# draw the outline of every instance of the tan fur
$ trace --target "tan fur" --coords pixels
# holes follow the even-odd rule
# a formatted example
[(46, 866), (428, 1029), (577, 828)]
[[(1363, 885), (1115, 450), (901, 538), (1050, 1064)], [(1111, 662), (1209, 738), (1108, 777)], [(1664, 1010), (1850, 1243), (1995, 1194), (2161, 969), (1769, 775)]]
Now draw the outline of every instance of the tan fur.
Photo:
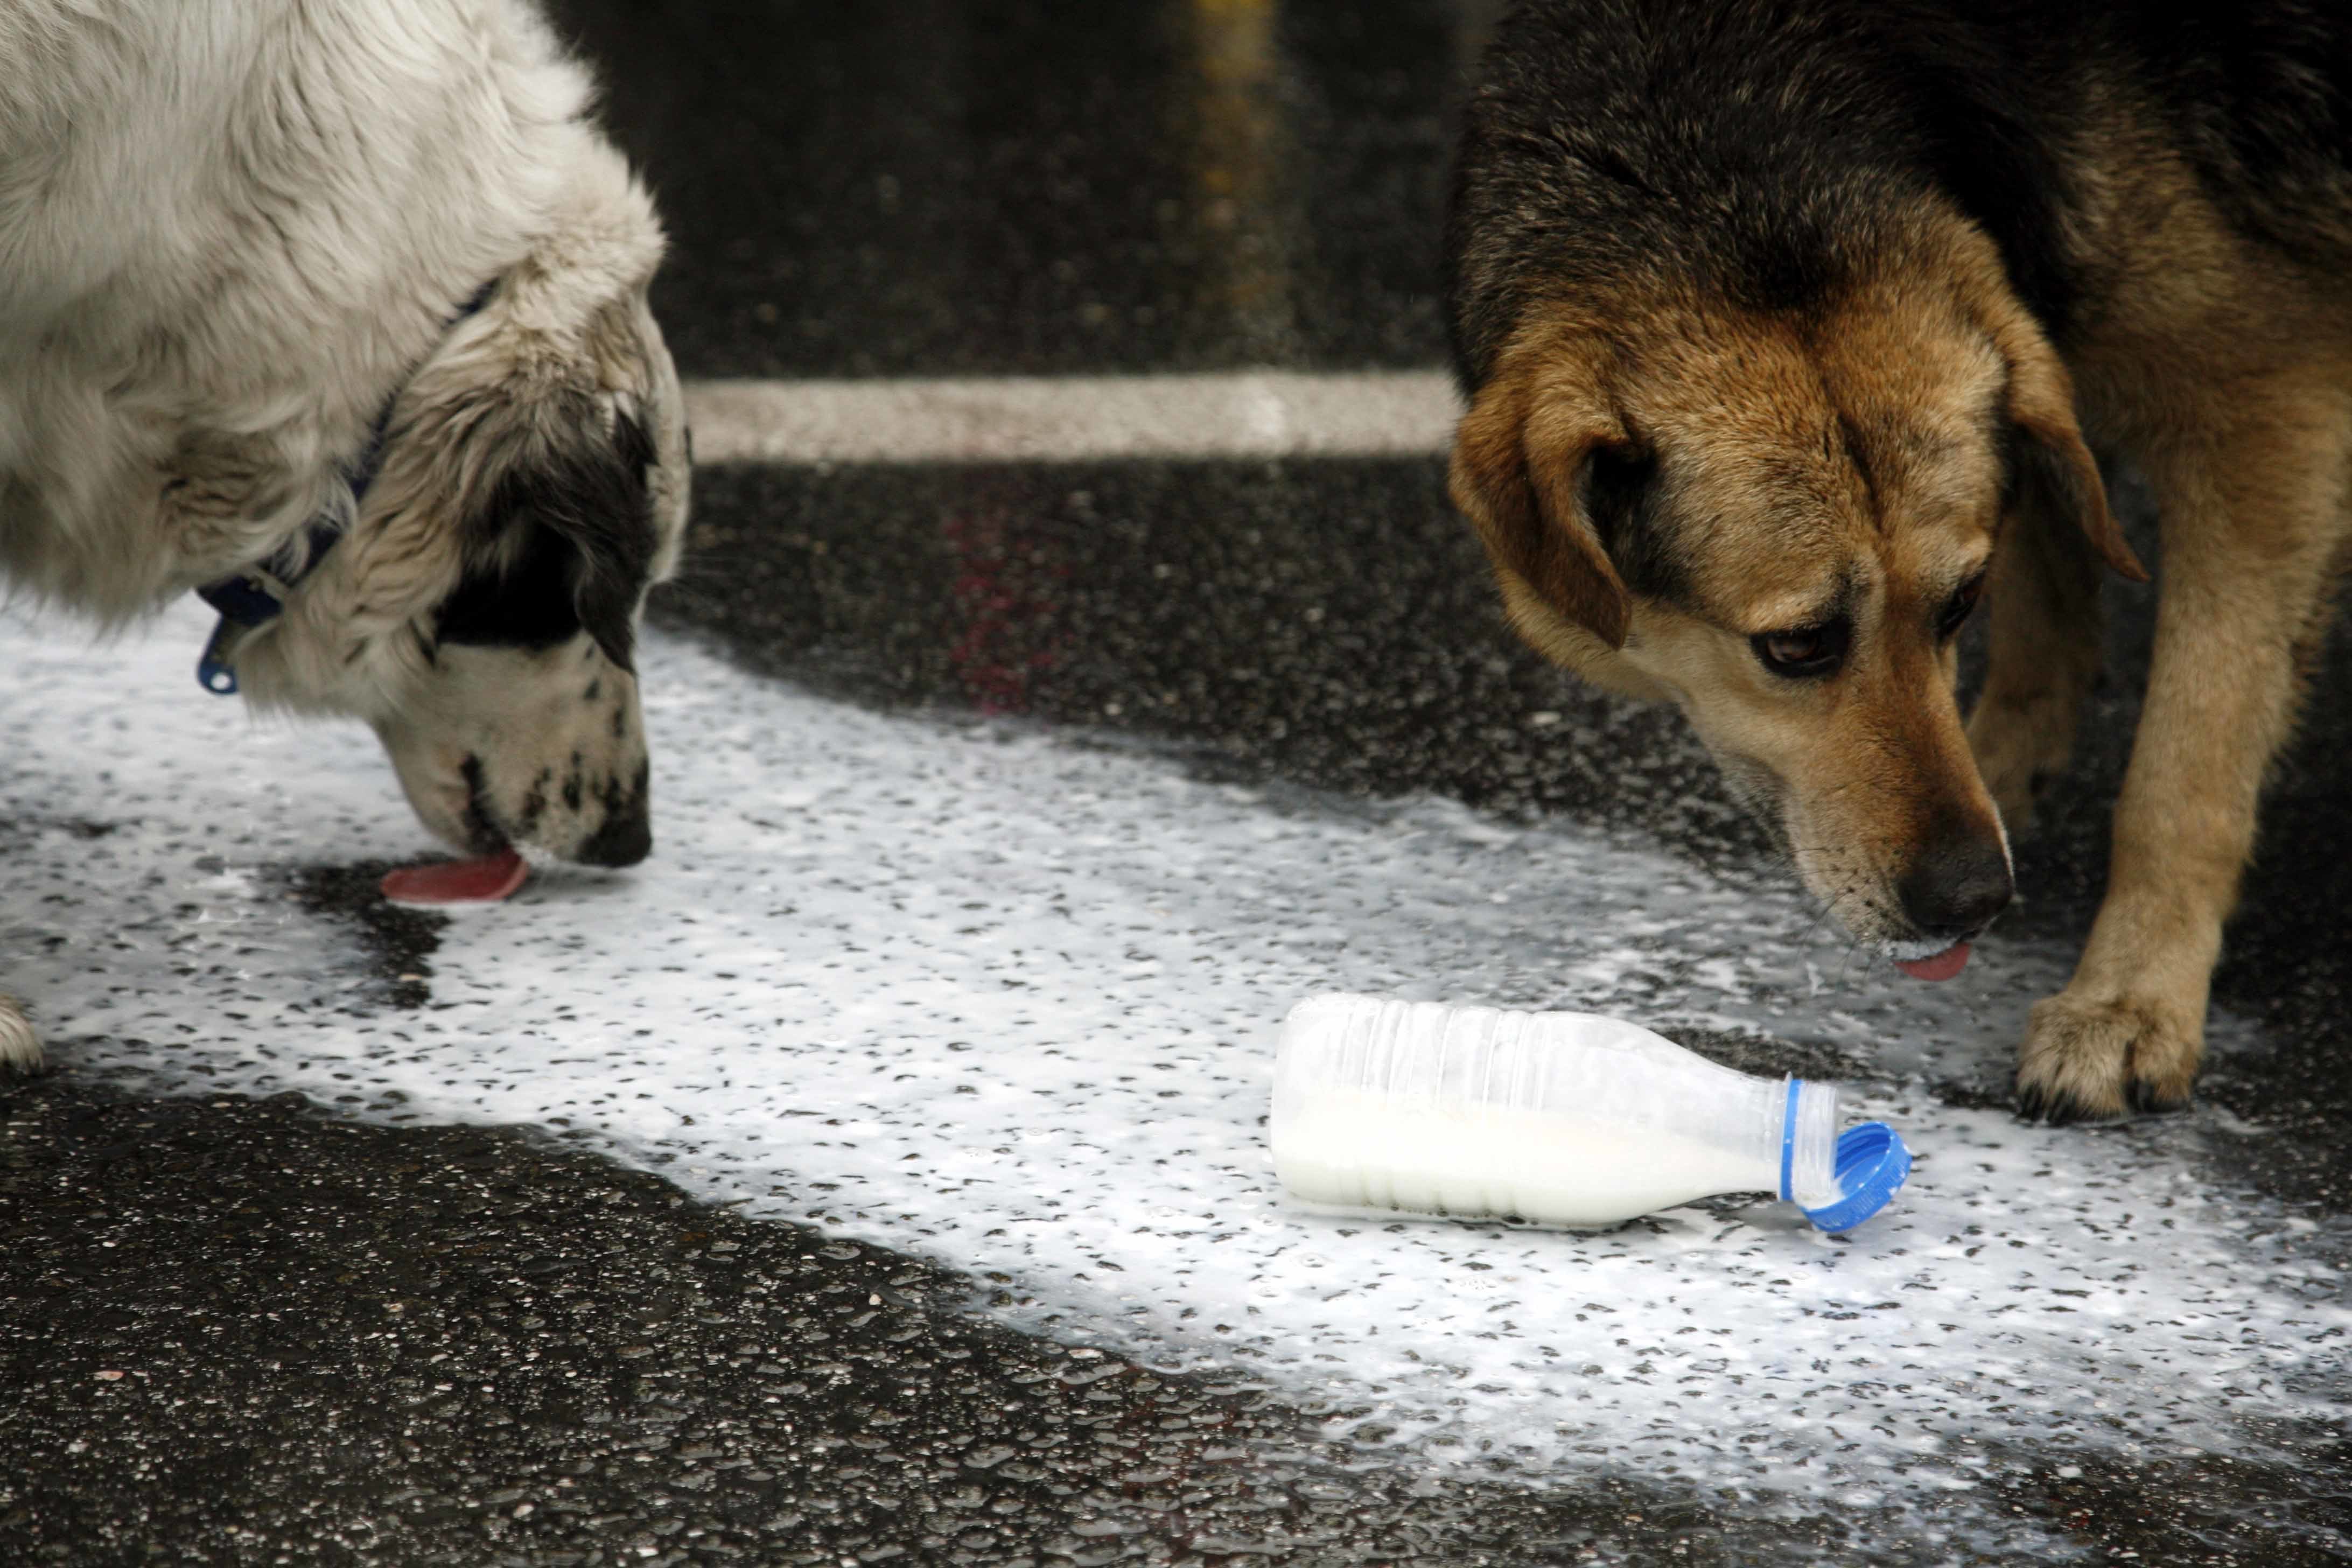
[[(1926, 630), (1935, 605), (1987, 561), (1994, 533), (1995, 458), (1973, 435), (2005, 381), (2035, 389), (2034, 377), (2014, 374), (1967, 300), (1941, 280), (1898, 274), (1858, 294), (1817, 330), (1692, 299), (1635, 299), (1604, 326), (1563, 311), (1529, 324), (1463, 424), (1454, 493), (1488, 541), (1513, 621), (1537, 647), (1601, 685), (1679, 704), (1741, 791), (1782, 832), (1804, 881), (1865, 940), (1899, 943), (1911, 938), (1891, 892), (1933, 826), (1960, 818), (1997, 835), (1990, 802), (1975, 778), (1951, 693), (1951, 658)], [(1682, 538), (1695, 605), (1626, 601), (1613, 572), (1575, 582), (1600, 550), (1573, 498), (1573, 472), (1593, 445), (1633, 437), (1664, 454), (1663, 506), (1710, 522)], [(1850, 573), (1863, 586), (1854, 678), (1835, 693), (1778, 680), (1758, 666), (1748, 637), (1804, 622)], [(1497, 455), (1516, 452), (1533, 479), (1517, 481), (1548, 503), (1532, 525), (1494, 500), (1514, 481)], [(1575, 549), (1543, 552), (1545, 534), (1577, 537)], [(1916, 521), (1882, 531), (1879, 517)]]
[[(2024, 826), (2035, 790), (2064, 767), (2099, 660), (2098, 585), (2102, 570), (2147, 578), (2106, 509), (2089, 441), (2138, 460), (2162, 501), (2163, 593), (2147, 702), (2117, 810), (2112, 884), (2073, 983), (2032, 1012), (2019, 1083), (2028, 1107), (2093, 1117), (2182, 1101), (2197, 1071), (2210, 973), (2252, 843), (2263, 775), (2291, 729), (2299, 661), (2324, 631), (2333, 568), (2352, 544), (2352, 297), (2343, 273), (2305, 267), (2232, 233), (2186, 171), (2119, 112), (2118, 130), (2099, 148), (2081, 236), (2105, 281), (2063, 362), (2012, 293), (1989, 240), (1925, 199), (1876, 272), (1845, 291), (1811, 328), (1647, 280), (1624, 279), (1612, 297), (1530, 310), (1462, 423), (1453, 492), (1488, 545), (1510, 620), (1538, 649), (1601, 685), (1677, 703), (1724, 764), (1735, 789), (1782, 834), (1800, 875), (1856, 936), (1902, 952), (1910, 939), (1894, 889), (1931, 833)], [(1670, 518), (1706, 523), (1672, 531), (1687, 589), (1676, 604), (1626, 593), (1580, 503), (1577, 475), (1597, 447), (1629, 440), (1659, 455), (1658, 503)], [(1748, 637), (1806, 623), (1843, 574), (1856, 585), (1852, 664), (1833, 684), (1790, 683), (1765, 673)], [(1924, 628), (1936, 602), (1991, 557), (1991, 657), (1985, 693), (1965, 731), (1953, 696), (1954, 659)], [(2007, 516), (1999, 513), (1998, 413), (2039, 447)]]
[[(2119, 268), (2105, 319), (2077, 363), (2086, 417), (2095, 433), (2136, 458), (2158, 493), (2165, 577), (2146, 704), (2116, 811), (2110, 885), (2076, 973), (2063, 992), (2034, 1008), (2020, 1061), (2021, 1088), (2096, 1116), (2185, 1100), (2198, 1068), (2211, 970), (2254, 838), (2259, 793), (2271, 763), (2293, 730), (2301, 658), (2326, 628), (2336, 564), (2352, 541), (2352, 291), (2344, 276), (2305, 268), (2235, 236), (2206, 203), (2188, 170), (2151, 156), (2122, 166), (2124, 189), (2106, 239)], [(1992, 677), (2013, 692), (2024, 667), (2070, 641), (2069, 671), (2096, 670), (2095, 637), (2029, 614), (1995, 625)], [(2072, 718), (2053, 708), (2037, 727), (2015, 707), (1986, 711), (1980, 750), (2063, 757)], [(2079, 579), (2044, 563), (2042, 606), (2062, 613)]]

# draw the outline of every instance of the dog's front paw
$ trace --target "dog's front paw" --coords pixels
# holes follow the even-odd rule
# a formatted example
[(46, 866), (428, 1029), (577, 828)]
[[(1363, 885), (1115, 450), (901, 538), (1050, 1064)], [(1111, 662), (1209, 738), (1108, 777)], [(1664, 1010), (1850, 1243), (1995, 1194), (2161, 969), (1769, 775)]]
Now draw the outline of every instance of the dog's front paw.
[(2087, 1001), (2064, 992), (2032, 1007), (2016, 1078), (2020, 1113), (2053, 1123), (2117, 1119), (2129, 1113), (2179, 1110), (2188, 1104), (2201, 1053), (2201, 1018), (2153, 1001), (2128, 997)]
[(1969, 719), (1967, 735), (1980, 774), (2009, 832), (2021, 836), (2032, 826), (2036, 800), (2048, 784), (2064, 772), (2071, 757), (2075, 725), (2073, 707), (2053, 691), (2031, 696), (1988, 691)]
[(40, 1070), (44, 1064), (44, 1058), (37, 1036), (17, 1003), (12, 998), (0, 994), (0, 1072), (33, 1073)]

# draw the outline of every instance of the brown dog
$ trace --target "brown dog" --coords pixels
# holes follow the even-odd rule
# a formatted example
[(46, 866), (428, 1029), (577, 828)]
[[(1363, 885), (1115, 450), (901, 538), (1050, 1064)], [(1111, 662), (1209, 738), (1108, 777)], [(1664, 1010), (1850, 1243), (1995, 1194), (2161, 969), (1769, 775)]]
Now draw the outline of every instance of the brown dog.
[[(1450, 235), (1451, 307), (1469, 410), (1454, 453), (1452, 493), (1488, 546), (1513, 624), (1548, 656), (1607, 688), (1678, 703), (1811, 889), (1850, 931), (1926, 979), (1948, 976), (2012, 892), (2004, 826), (2023, 826), (2036, 789), (2064, 766), (2099, 658), (2099, 573), (2147, 578), (2109, 513), (2087, 438), (2138, 462), (2161, 498), (2162, 598), (2147, 706), (2116, 819), (2111, 885), (2073, 982), (2032, 1010), (2018, 1070), (2021, 1107), (2059, 1121), (2183, 1104), (2197, 1072), (2210, 971), (2252, 845), (2263, 773), (2291, 729), (2300, 668), (2326, 629), (2335, 574), (2352, 531), (2352, 13), (2309, 4), (1993, 7), (1861, 0), (1530, 0), (1502, 22), (1467, 122)], [(1965, 727), (1954, 699), (1954, 635), (1987, 588), (1992, 615), (1987, 689)]]

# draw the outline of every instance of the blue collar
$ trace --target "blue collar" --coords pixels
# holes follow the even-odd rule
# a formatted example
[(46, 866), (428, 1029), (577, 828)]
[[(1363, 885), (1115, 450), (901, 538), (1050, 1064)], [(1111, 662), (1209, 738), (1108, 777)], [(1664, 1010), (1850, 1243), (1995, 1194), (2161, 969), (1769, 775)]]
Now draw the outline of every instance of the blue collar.
[[(299, 537), (288, 541), (268, 557), (228, 576), (200, 585), (194, 592), (221, 616), (201, 655), (197, 671), (200, 684), (215, 695), (232, 695), (239, 689), (233, 663), (238, 647), (253, 632), (281, 616), (293, 591), (320, 565), (357, 517), (359, 505), (381, 470), (385, 439), (394, 405), (403, 388), (396, 389), (379, 411), (360, 450), (341, 467), (342, 486)], [(482, 310), (499, 280), (495, 277), (476, 291), (445, 324), (444, 332)]]

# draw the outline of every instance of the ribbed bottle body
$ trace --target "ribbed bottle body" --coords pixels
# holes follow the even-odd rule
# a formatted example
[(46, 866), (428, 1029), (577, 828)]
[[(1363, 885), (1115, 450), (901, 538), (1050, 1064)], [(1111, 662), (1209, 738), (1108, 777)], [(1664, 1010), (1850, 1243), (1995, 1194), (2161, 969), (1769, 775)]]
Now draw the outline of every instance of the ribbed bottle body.
[(1591, 1015), (1528, 1013), (1333, 995), (1301, 1004), (1286, 1023), (1278, 1052), (1270, 1131), (1278, 1178), (1298, 1198), (1326, 1205), (1470, 1215), (1508, 1215), (1563, 1226), (1602, 1226), (1723, 1192), (1781, 1192), (1784, 1163), (1792, 1196), (1835, 1195), (1831, 1165), (1836, 1122), (1834, 1091), (1820, 1085), (1791, 1086), (1726, 1069), (1632, 1024)]

